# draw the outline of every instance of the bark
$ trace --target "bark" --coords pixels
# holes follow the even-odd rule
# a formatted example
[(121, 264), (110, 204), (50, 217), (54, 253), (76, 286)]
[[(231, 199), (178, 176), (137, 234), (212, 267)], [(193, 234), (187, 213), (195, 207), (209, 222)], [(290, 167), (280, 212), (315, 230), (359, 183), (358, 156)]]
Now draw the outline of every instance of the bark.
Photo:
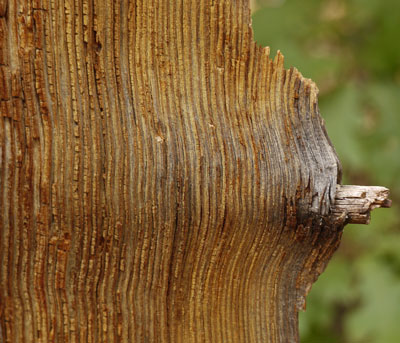
[(345, 206), (335, 208), (336, 186), (340, 181), (340, 166), (319, 114), (316, 86), (293, 68), (285, 70), (281, 53), (271, 60), (268, 49), (257, 46), (253, 40), (247, 0), (136, 0), (0, 0), (0, 342), (293, 342), (298, 340), (297, 312), (305, 307), (305, 296), (339, 245), (343, 225), (351, 218)]

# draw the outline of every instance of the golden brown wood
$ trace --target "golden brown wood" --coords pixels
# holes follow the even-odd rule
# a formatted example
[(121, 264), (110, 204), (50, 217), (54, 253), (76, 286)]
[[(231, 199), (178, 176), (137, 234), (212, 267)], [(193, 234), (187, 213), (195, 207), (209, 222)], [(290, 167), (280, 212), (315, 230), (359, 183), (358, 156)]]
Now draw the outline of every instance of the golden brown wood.
[(268, 50), (253, 43), (248, 0), (121, 0), (0, 0), (0, 341), (7, 342), (293, 342), (298, 340), (297, 312), (304, 307), (306, 295), (339, 244), (344, 219), (330, 212), (340, 180), (339, 162), (325, 132), (317, 104), (317, 87), (293, 68), (285, 71), (281, 53), (271, 60)]

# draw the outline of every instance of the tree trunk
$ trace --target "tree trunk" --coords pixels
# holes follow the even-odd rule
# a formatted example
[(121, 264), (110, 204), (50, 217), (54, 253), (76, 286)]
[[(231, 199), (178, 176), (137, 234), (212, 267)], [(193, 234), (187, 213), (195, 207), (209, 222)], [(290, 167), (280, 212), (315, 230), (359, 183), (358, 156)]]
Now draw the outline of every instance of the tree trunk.
[[(348, 214), (345, 201), (335, 208), (336, 185), (340, 182), (340, 166), (318, 111), (316, 86), (295, 69), (285, 70), (281, 53), (271, 60), (268, 48), (261, 48), (253, 42), (248, 0), (121, 0), (0, 0), (0, 342), (298, 342), (297, 312), (305, 307), (305, 296), (339, 244), (344, 223), (377, 205), (388, 205), (386, 192), (382, 201), (369, 194), (370, 204)], [(341, 192), (341, 201), (350, 194)]]

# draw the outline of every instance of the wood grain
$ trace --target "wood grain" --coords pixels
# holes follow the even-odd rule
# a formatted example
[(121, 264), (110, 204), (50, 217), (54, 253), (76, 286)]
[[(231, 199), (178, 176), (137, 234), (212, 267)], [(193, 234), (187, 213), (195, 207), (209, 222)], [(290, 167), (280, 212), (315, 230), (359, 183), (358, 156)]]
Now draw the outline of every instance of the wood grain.
[(0, 338), (1, 342), (293, 342), (298, 341), (297, 312), (305, 307), (305, 296), (339, 244), (343, 223), (330, 213), (340, 178), (340, 166), (318, 111), (317, 87), (294, 68), (286, 70), (281, 52), (272, 58), (268, 49), (257, 46), (253, 39), (248, 0), (136, 0), (0, 0)]
[(344, 216), (347, 223), (360, 224), (370, 224), (370, 213), (373, 209), (382, 207), (383, 208), (387, 208), (391, 207), (391, 201), (389, 198), (389, 189), (384, 187), (374, 186), (339, 185), (337, 186), (335, 202), (332, 208), (332, 214), (336, 215), (339, 218)]

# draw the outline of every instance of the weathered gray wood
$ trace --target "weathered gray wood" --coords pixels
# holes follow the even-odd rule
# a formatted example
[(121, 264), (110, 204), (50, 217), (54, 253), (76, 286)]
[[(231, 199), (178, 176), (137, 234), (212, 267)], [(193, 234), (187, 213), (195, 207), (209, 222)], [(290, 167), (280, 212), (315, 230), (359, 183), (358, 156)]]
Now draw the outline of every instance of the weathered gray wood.
[(386, 208), (391, 207), (391, 200), (388, 199), (390, 190), (384, 187), (376, 186), (341, 185), (337, 185), (336, 191), (335, 202), (332, 208), (332, 213), (339, 218), (345, 217), (345, 223), (364, 224), (369, 224), (370, 220), (370, 213), (373, 209), (381, 207)]

